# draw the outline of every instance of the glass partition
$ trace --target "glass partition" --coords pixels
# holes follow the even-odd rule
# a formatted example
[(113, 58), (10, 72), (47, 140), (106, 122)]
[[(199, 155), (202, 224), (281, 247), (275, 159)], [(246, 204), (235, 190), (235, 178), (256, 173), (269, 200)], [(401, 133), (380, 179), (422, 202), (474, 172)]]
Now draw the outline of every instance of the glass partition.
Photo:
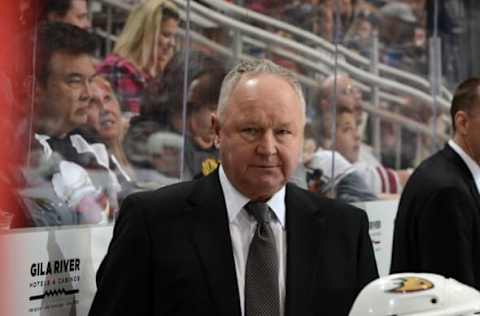
[(479, 6), (475, 1), (343, 0), (270, 1), (102, 0), (75, 0), (79, 14), (73, 18), (58, 8), (49, 8), (46, 1), (22, 0), (10, 11), (21, 29), (10, 38), (16, 53), (0, 72), (2, 99), (18, 118), (4, 148), (15, 164), (5, 176), (16, 211), (11, 227), (20, 227), (108, 223), (114, 220), (125, 197), (132, 192), (154, 189), (177, 182), (202, 177), (216, 168), (219, 163), (211, 117), (216, 110), (222, 80), (230, 68), (241, 59), (267, 58), (296, 73), (303, 87), (307, 105), (303, 162), (291, 180), (308, 190), (350, 202), (397, 198), (412, 171), (421, 161), (440, 148), (451, 135), (449, 107), (454, 88), (461, 80), (478, 73), (476, 29)]

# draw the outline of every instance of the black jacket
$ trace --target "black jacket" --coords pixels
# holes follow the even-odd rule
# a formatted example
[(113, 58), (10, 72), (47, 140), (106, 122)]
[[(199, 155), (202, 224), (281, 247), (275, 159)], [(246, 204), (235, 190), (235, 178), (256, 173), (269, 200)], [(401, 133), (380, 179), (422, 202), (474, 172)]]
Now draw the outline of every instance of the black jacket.
[[(153, 192), (134, 194), (125, 200), (114, 229), (114, 235), (107, 254), (99, 269), (97, 276), (98, 291), (92, 305), (89, 315), (179, 315), (240, 316), (241, 311), (227, 213), (218, 173), (218, 171), (196, 181), (172, 185)], [(324, 199), (288, 183), (286, 190), (287, 270), (285, 315), (290, 316), (300, 315), (304, 316), (313, 315), (346, 316), (355, 297), (363, 286), (378, 276), (371, 242), (369, 237), (367, 216), (362, 210), (330, 200)]]

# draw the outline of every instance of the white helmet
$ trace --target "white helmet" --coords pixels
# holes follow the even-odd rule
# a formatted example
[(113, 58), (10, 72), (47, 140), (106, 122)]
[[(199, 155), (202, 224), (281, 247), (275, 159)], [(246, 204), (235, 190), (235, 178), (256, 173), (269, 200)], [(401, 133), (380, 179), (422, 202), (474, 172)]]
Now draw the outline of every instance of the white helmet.
[(369, 283), (360, 293), (356, 299), (348, 316), (387, 316), (391, 315), (400, 316), (406, 315), (413, 316), (461, 316), (480, 315), (480, 292), (473, 288), (463, 284), (453, 279), (448, 279), (440, 275), (423, 273), (400, 273), (380, 278)]

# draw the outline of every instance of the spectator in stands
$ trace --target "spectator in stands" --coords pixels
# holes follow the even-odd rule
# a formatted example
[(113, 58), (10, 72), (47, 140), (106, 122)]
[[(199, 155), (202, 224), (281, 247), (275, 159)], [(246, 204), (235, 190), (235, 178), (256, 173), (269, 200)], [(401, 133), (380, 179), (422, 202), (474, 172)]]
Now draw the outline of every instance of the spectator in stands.
[(305, 138), (306, 149), (304, 147), (304, 158), (303, 163), (305, 168), (301, 167), (292, 180), (298, 185), (311, 191), (349, 203), (376, 200), (377, 196), (371, 190), (361, 175), (345, 157), (337, 151), (319, 147), (317, 147), (317, 141), (313, 138)]
[(313, 25), (313, 32), (319, 35), (328, 41), (333, 43), (334, 31), (334, 13), (332, 8), (328, 6), (320, 6), (318, 13), (318, 18)]
[(439, 37), (441, 41), (442, 72), (448, 87), (453, 90), (458, 83), (470, 75), (474, 75), (478, 74), (478, 68), (477, 64), (478, 56), (478, 42), (471, 40), (477, 37), (476, 14), (480, 5), (478, 1), (462, 0), (446, 0), (442, 1), (430, 0), (426, 0), (425, 4), (427, 24), (427, 31), (426, 38), (430, 38), (435, 35)]
[(122, 176), (129, 181), (134, 178), (134, 172), (132, 167), (126, 156), (123, 147), (123, 140), (128, 128), (128, 122), (123, 118), (119, 104), (114, 94), (110, 84), (107, 80), (100, 76), (96, 76), (93, 83), (92, 90), (91, 107), (100, 109), (97, 115), (93, 114), (89, 124), (95, 128), (98, 136), (98, 140), (106, 144), (108, 150), (117, 169)]
[[(334, 93), (336, 98), (337, 104), (342, 104), (350, 108), (350, 109), (355, 115), (357, 125), (361, 126), (366, 119), (366, 114), (363, 110), (362, 103), (362, 93), (353, 83), (352, 79), (347, 74), (341, 74), (336, 77), (332, 75), (323, 80), (319, 88), (317, 99), (317, 110), (319, 114), (330, 112)], [(334, 86), (336, 86), (336, 91), (334, 90)]]
[[(337, 78), (336, 84), (337, 90), (337, 100), (336, 135), (336, 148), (356, 168), (366, 182), (371, 191), (378, 196), (384, 198), (390, 198), (392, 194), (399, 194), (403, 186), (406, 182), (410, 174), (410, 170), (395, 170), (384, 167), (373, 154), (369, 146), (361, 142), (361, 138), (362, 133), (359, 128), (360, 124), (364, 121), (362, 117), (362, 97), (360, 92), (353, 84), (352, 79), (345, 75), (342, 75)], [(328, 140), (332, 141), (331, 130), (333, 118), (331, 116), (331, 98), (330, 96), (333, 91), (334, 78), (328, 78), (322, 85), (319, 94), (319, 102), (320, 106), (319, 122), (316, 129), (320, 129), (320, 133), (319, 138), (324, 141)], [(331, 146), (327, 143), (323, 143), (326, 148)]]
[(414, 41), (414, 33), (418, 21), (412, 9), (409, 4), (400, 2), (389, 2), (382, 7), (379, 12), (379, 33), (381, 57), (382, 62), (394, 67), (398, 67), (410, 71), (416, 71), (414, 64), (415, 60), (410, 56)]
[[(350, 163), (354, 163), (358, 160), (359, 156), (360, 144), (360, 137), (354, 114), (351, 110), (347, 108), (340, 105), (337, 109), (336, 116), (335, 146), (335, 149), (345, 157)], [(332, 138), (330, 134), (329, 140), (332, 141)]]
[(133, 8), (122, 32), (118, 38), (113, 51), (99, 67), (99, 72), (108, 78), (122, 106), (122, 110), (136, 114), (140, 113), (142, 99), (147, 84), (162, 73), (174, 56), (179, 15), (177, 9), (173, 3), (167, 0), (147, 0)]
[(225, 76), (225, 71), (221, 69), (206, 68), (196, 76), (190, 85), (187, 106), (187, 113), (188, 134), (185, 145), (185, 160), (184, 179), (190, 179), (199, 175), (206, 175), (208, 170), (202, 167), (208, 168), (208, 162), (215, 163), (218, 158), (218, 152), (215, 146), (215, 133), (212, 119), (216, 112), (222, 82)]
[(300, 1), (293, 1), (290, 3), (283, 6), (280, 11), (280, 19), (285, 20), (286, 22), (318, 35), (329, 41), (333, 41), (334, 29), (334, 6), (330, 4), (326, 4), (319, 0), (304, 0)]
[(340, 13), (341, 25), (340, 33), (341, 35), (342, 40), (343, 38), (350, 26), (353, 21), (354, 15), (354, 10), (357, 0), (336, 0), (339, 4)]
[(332, 12), (334, 19), (336, 15), (337, 7), (340, 19), (340, 23), (339, 28), (336, 32), (339, 36), (339, 40), (343, 39), (353, 20), (354, 16), (354, 9), (357, 4), (357, 0), (320, 0), (320, 5), (329, 8)]
[(91, 22), (89, 18), (88, 11), (88, 0), (47, 0), (45, 4), (42, 20), (50, 22), (61, 22), (71, 24), (79, 27), (85, 29), (89, 29), (91, 26)]
[[(183, 96), (184, 92), (183, 85), (185, 73), (185, 64), (184, 59), (177, 53), (168, 66), (164, 73), (153, 80), (149, 83), (144, 94), (140, 116), (134, 117), (131, 122), (131, 127), (139, 121), (151, 120), (159, 124), (162, 130), (167, 130), (179, 133), (183, 133)], [(219, 60), (204, 54), (200, 51), (192, 50), (189, 55), (188, 68), (189, 72), (188, 75), (187, 88), (194, 79), (207, 68), (219, 68), (224, 67), (226, 60)]]
[(166, 131), (159, 131), (161, 132), (156, 132), (150, 135), (147, 141), (147, 149), (150, 162), (154, 168), (153, 172), (150, 170), (144, 169), (144, 174), (141, 176), (145, 179), (149, 178), (150, 183), (155, 181), (163, 185), (179, 182), (180, 168), (180, 164), (182, 152), (182, 146), (183, 140), (181, 135)]
[(36, 101), (38, 105), (35, 109), (37, 117), (34, 121), (36, 131), (51, 137), (64, 138), (71, 131), (87, 122), (87, 112), (91, 95), (90, 86), (95, 75), (95, 68), (93, 60), (93, 54), (95, 47), (95, 41), (89, 33), (77, 27), (62, 23), (52, 23), (41, 26), (38, 37), (36, 73), (37, 90), (36, 95)]
[[(118, 181), (109, 168), (108, 156), (104, 144), (89, 144), (81, 135), (71, 133), (76, 129), (86, 123), (91, 99), (91, 85), (95, 76), (93, 53), (95, 49), (95, 41), (92, 34), (75, 26), (62, 23), (50, 23), (40, 26), (36, 56), (36, 86), (34, 126), (34, 148), (38, 148), (42, 153), (38, 161), (39, 165), (26, 170), (29, 187), (22, 193), (29, 206), (30, 217), (34, 225), (46, 225), (88, 223), (94, 223), (106, 220), (117, 208), (116, 194), (119, 189)], [(40, 176), (37, 178), (29, 178), (27, 174)]]
[[(116, 173), (122, 185), (121, 198), (134, 191), (151, 188), (155, 188), (178, 181), (158, 174), (154, 167), (158, 164), (158, 157), (159, 153), (157, 141), (151, 140), (151, 135), (147, 141), (147, 160), (149, 156), (153, 168), (137, 168), (130, 163), (124, 149), (124, 138), (127, 132), (129, 126), (128, 122), (122, 115), (119, 104), (108, 81), (101, 76), (97, 76), (94, 80), (91, 103), (97, 103), (101, 109), (98, 116), (92, 122), (97, 132), (98, 137), (98, 141), (106, 144), (110, 157), (112, 168)], [(175, 149), (181, 151), (181, 146), (176, 146)], [(175, 159), (177, 166), (179, 159)], [(178, 167), (174, 170), (178, 171)], [(176, 176), (178, 179), (178, 172)]]
[(370, 56), (372, 42), (373, 24), (373, 15), (369, 13), (362, 12), (356, 15), (345, 37), (345, 42), (348, 47), (355, 50), (361, 54), (366, 57)]
[(283, 17), (288, 23), (293, 24), (304, 29), (308, 31), (313, 31), (314, 26), (318, 21), (318, 10), (321, 8), (318, 4), (319, 0), (304, 0), (302, 1), (293, 1), (290, 3), (285, 4), (281, 10)]
[(151, 162), (149, 149), (148, 146), (148, 140), (151, 135), (155, 133), (164, 131), (166, 129), (157, 122), (148, 117), (137, 116), (130, 121), (129, 128), (125, 136), (124, 143), (125, 152), (128, 160), (129, 160), (135, 170), (154, 170), (154, 167)]

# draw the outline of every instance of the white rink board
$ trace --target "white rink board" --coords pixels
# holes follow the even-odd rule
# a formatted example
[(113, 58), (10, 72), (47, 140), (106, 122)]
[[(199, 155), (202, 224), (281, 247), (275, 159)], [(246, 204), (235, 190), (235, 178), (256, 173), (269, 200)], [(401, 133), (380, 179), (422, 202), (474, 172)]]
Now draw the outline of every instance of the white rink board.
[(357, 203), (355, 205), (365, 210), (369, 218), (370, 230), (369, 230), (373, 245), (379, 273), (380, 276), (385, 276), (389, 274), (391, 258), (394, 226), (394, 222), (398, 206), (398, 200), (391, 200), (387, 201), (381, 201)]
[(24, 315), (28, 316), (73, 315), (82, 316), (87, 314), (96, 289), (95, 282), (95, 273), (106, 252), (111, 237), (113, 224), (106, 226), (82, 226), (28, 230), (18, 230), (8, 234), (0, 235), (0, 240), (8, 246), (7, 255), (2, 261), (2, 273), (0, 306), (10, 314), (18, 316)]

